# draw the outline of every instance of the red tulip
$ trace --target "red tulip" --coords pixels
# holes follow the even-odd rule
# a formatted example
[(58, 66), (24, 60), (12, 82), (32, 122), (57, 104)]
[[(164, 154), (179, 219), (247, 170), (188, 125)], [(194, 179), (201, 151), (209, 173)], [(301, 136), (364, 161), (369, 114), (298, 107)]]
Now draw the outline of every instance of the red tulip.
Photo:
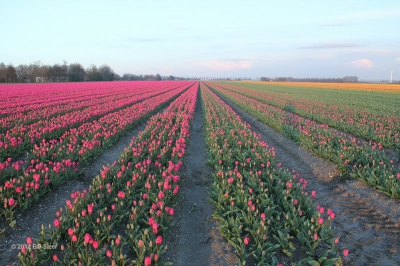
[(112, 256), (112, 252), (109, 250), (106, 251), (106, 256), (109, 258), (113, 257)]
[(59, 219), (55, 219), (54, 221), (54, 225), (55, 227), (59, 227), (60, 225), (61, 224)]
[(159, 245), (162, 243), (162, 237), (161, 236), (157, 236), (156, 240), (156, 244)]
[(13, 206), (15, 202), (16, 201), (12, 198), (8, 199), (8, 204), (9, 206)]
[(152, 260), (151, 259), (150, 257), (145, 257), (144, 265), (145, 264), (147, 266), (151, 265)]

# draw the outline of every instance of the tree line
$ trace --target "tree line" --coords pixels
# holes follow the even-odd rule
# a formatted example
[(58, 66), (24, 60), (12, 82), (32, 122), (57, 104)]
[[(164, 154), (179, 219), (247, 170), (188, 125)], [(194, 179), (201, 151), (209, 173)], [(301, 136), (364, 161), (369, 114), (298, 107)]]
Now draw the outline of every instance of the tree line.
[(0, 64), (0, 82), (5, 83), (37, 82), (69, 82), (92, 81), (110, 81), (115, 80), (115, 74), (112, 68), (105, 64), (99, 67), (92, 65), (86, 69), (79, 63), (73, 63), (68, 65), (66, 61), (61, 64), (48, 65), (42, 64), (39, 60), (28, 65), (26, 64), (21, 64), (15, 67), (11, 64), (6, 65), (2, 61)]
[(12, 83), (35, 82), (71, 82), (94, 81), (134, 80), (174, 80), (174, 76), (162, 77), (158, 74), (154, 75), (138, 75), (127, 73), (122, 76), (122, 77), (115, 73), (111, 67), (105, 64), (98, 66), (93, 64), (89, 67), (85, 69), (80, 63), (75, 63), (67, 64), (66, 60), (62, 64), (46, 65), (41, 63), (41, 61), (37, 61), (28, 65), (22, 64), (15, 67), (11, 64), (7, 65), (0, 61), (0, 83)]

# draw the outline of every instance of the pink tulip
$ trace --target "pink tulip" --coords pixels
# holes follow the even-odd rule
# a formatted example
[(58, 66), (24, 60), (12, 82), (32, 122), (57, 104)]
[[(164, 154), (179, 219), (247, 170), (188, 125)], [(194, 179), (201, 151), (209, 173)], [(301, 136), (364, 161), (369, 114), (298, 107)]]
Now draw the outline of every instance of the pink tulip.
[(9, 206), (13, 206), (15, 202), (16, 201), (12, 198), (8, 199), (8, 204)]
[(59, 219), (55, 219), (54, 221), (54, 225), (55, 227), (59, 227), (60, 225), (61, 224)]
[(109, 258), (113, 257), (112, 256), (112, 252), (109, 250), (106, 251), (106, 256)]
[(150, 257), (145, 257), (144, 265), (145, 264), (147, 266), (151, 265), (152, 261)]

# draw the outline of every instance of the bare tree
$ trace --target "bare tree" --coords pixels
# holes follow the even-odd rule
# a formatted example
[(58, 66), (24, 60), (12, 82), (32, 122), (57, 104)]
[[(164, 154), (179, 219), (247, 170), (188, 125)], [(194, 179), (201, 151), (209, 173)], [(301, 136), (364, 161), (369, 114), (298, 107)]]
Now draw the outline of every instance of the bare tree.
[(70, 64), (68, 68), (69, 80), (69, 81), (76, 82), (84, 81), (85, 71), (81, 64), (77, 63), (73, 63), (75, 64)]
[(98, 71), (101, 75), (102, 76), (102, 80), (106, 81), (110, 81), (114, 80), (114, 72), (111, 68), (111, 67), (105, 64), (104, 64), (100, 67), (99, 67)]
[(17, 81), (17, 77), (16, 70), (12, 64), (9, 64), (7, 67), (6, 78), (6, 82), (9, 83), (15, 83)]
[(17, 76), (18, 82), (30, 82), (31, 80), (29, 78), (29, 69), (27, 65), (23, 65), (21, 64), (16, 67)]
[(7, 67), (2, 61), (0, 64), (0, 82), (2, 83), (6, 82), (7, 72)]
[(89, 81), (103, 81), (103, 77), (102, 76), (98, 70), (96, 66), (97, 65), (92, 64), (86, 71), (88, 78)]

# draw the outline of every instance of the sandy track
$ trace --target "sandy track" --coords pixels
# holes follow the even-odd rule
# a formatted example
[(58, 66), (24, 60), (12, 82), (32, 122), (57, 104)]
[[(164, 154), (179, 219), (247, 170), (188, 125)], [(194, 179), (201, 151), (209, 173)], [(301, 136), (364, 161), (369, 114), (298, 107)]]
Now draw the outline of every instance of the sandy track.
[(193, 266), (216, 265), (226, 266), (236, 264), (237, 257), (233, 250), (220, 235), (216, 227), (216, 224), (212, 216), (214, 208), (208, 199), (209, 195), (208, 190), (211, 185), (209, 177), (212, 170), (206, 163), (207, 158), (204, 134), (204, 116), (199, 94), (193, 121), (188, 149), (188, 154), (185, 156), (183, 173), (180, 185), (180, 193), (178, 206), (175, 213), (174, 221), (174, 225), (168, 234), (166, 241), (168, 248), (166, 253), (163, 257), (163, 261), (173, 262), (173, 265), (182, 266), (190, 265)]

